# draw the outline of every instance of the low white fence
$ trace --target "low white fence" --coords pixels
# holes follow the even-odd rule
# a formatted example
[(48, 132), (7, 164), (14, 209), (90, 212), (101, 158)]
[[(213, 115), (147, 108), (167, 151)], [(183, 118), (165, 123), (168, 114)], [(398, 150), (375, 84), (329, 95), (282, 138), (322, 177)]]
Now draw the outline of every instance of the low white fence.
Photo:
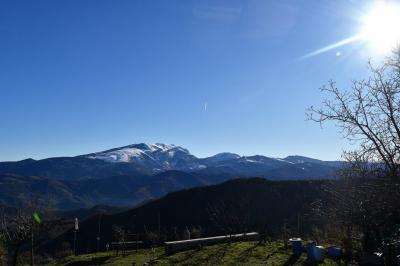
[(225, 243), (231, 241), (255, 241), (259, 239), (259, 234), (256, 232), (252, 232), (250, 233), (246, 233), (230, 235), (210, 237), (206, 238), (201, 238), (186, 240), (167, 242), (164, 243), (165, 251), (168, 254), (180, 251), (185, 250), (196, 248), (200, 246), (209, 245), (220, 243)]

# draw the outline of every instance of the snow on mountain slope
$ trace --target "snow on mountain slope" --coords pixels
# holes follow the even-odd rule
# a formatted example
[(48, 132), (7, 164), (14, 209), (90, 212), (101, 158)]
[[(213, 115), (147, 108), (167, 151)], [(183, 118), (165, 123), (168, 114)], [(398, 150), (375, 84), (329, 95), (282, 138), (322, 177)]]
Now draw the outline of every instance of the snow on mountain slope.
[(241, 156), (237, 154), (233, 153), (226, 152), (222, 153), (219, 153), (215, 155), (208, 157), (202, 159), (203, 163), (208, 165), (212, 165), (228, 161), (236, 160), (240, 158)]
[(153, 153), (160, 153), (171, 152), (170, 156), (173, 156), (174, 152), (173, 149), (178, 147), (174, 145), (156, 144), (147, 144), (141, 143), (143, 144), (135, 144), (118, 148), (113, 149), (95, 153), (87, 156), (89, 158), (96, 159), (100, 159), (111, 162), (129, 162), (133, 161), (142, 160), (153, 159), (152, 157)]
[(99, 159), (110, 162), (114, 162), (137, 163), (153, 170), (153, 171), (178, 170), (194, 170), (206, 167), (200, 164), (199, 163), (199, 159), (189, 153), (189, 151), (179, 146), (171, 144), (163, 144), (159, 143), (151, 144), (140, 143), (104, 151), (86, 155), (87, 158), (95, 159)]

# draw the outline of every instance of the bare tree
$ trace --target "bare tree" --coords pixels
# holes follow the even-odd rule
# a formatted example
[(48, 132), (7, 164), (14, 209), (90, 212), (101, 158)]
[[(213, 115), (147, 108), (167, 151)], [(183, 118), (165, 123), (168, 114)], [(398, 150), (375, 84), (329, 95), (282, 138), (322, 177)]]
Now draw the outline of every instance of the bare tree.
[(23, 213), (20, 210), (16, 215), (10, 216), (3, 214), (2, 215), (0, 223), (0, 238), (5, 247), (8, 249), (8, 253), (11, 257), (12, 265), (16, 265), (19, 253), (22, 246), (30, 242), (33, 229), (33, 225), (31, 216)]
[(352, 242), (363, 234), (363, 250), (371, 251), (381, 244), (382, 235), (400, 221), (399, 204), (400, 188), (400, 71), (400, 47), (379, 66), (375, 67), (369, 62), (370, 77), (364, 80), (353, 81), (351, 89), (345, 90), (339, 89), (334, 81), (330, 81), (328, 85), (320, 89), (331, 96), (323, 102), (322, 107), (310, 107), (307, 114), (310, 120), (320, 123), (331, 121), (340, 127), (345, 138), (356, 144), (357, 148), (352, 151), (345, 152), (343, 156), (347, 162), (340, 173), (341, 179), (325, 188), (328, 195), (326, 205), (318, 209), (329, 223), (341, 229), (343, 243), (349, 250), (353, 247)]
[[(371, 74), (369, 78), (364, 80), (354, 81), (350, 90), (340, 90), (334, 81), (330, 81), (328, 85), (321, 88), (321, 90), (328, 93), (332, 97), (325, 100), (320, 108), (310, 107), (307, 114), (309, 119), (321, 123), (328, 121), (334, 121), (342, 130), (342, 132), (347, 139), (358, 144), (359, 149), (355, 152), (359, 158), (364, 158), (370, 161), (383, 163), (384, 167), (380, 169), (385, 171), (385, 175), (393, 179), (399, 179), (400, 145), (400, 48), (398, 48), (389, 59), (388, 57), (381, 66), (375, 67), (369, 61), (369, 67)], [(344, 158), (352, 160), (355, 153), (346, 153)]]
[(116, 246), (117, 244), (116, 254), (118, 255), (119, 248), (121, 247), (122, 249), (122, 255), (125, 255), (125, 244), (128, 233), (124, 227), (116, 225), (113, 225), (112, 228), (113, 234), (113, 238), (117, 241)]

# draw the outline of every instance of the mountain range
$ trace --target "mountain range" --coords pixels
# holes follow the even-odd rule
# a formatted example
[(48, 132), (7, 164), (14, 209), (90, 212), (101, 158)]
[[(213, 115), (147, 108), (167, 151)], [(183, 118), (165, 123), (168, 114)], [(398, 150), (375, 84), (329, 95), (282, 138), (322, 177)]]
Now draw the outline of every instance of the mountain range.
[(88, 208), (100, 204), (118, 206), (131, 206), (160, 197), (170, 192), (186, 188), (215, 184), (231, 179), (241, 177), (261, 177), (272, 180), (333, 179), (341, 165), (341, 161), (325, 161), (299, 156), (289, 156), (285, 158), (272, 158), (260, 155), (246, 156), (226, 152), (205, 158), (199, 158), (191, 154), (187, 149), (175, 145), (159, 144), (147, 144), (141, 143), (89, 154), (72, 157), (58, 157), (39, 160), (29, 159), (11, 162), (0, 162), (0, 204), (12, 207), (23, 206), (25, 202), (33, 198), (45, 204), (51, 204), (53, 208), (64, 210), (79, 208)]
[(281, 159), (258, 155), (252, 156), (241, 156), (237, 154), (224, 152), (207, 158), (199, 158), (193, 155), (186, 149), (179, 146), (156, 143), (150, 144), (140, 143), (89, 154), (72, 157), (57, 157), (39, 160), (28, 159), (14, 162), (0, 162), (0, 174), (13, 174), (27, 176), (37, 176), (60, 180), (93, 179), (105, 178), (120, 175), (129, 175), (133, 176), (144, 175), (153, 175), (164, 171), (175, 170), (187, 172), (214, 173), (226, 173), (243, 176), (259, 176), (274, 179), (330, 178), (334, 175), (334, 171), (342, 163), (338, 161), (325, 161), (299, 156), (291, 156)]

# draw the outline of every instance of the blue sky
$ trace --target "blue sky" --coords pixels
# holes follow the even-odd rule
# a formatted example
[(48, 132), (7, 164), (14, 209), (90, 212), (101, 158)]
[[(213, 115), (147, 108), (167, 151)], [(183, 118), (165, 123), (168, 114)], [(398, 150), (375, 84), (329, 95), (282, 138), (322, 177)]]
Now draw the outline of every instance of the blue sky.
[(218, 152), (229, 151), (244, 155), (259, 154), (276, 157), (297, 154), (324, 159), (338, 159), (343, 149), (351, 148), (333, 125), (325, 125), (322, 130), (317, 124), (305, 121), (305, 109), (311, 105), (318, 105), (324, 97), (317, 89), (331, 78), (346, 89), (352, 79), (365, 77), (367, 73), (366, 62), (369, 55), (361, 44), (356, 42), (304, 60), (297, 60), (303, 55), (356, 34), (360, 26), (358, 19), (371, 2), (365, 1), (296, 0), (270, 1), (159, 1), (42, 0), (38, 1), (0, 1), (0, 161), (30, 158), (37, 159), (56, 156), (72, 156), (140, 142), (154, 142), (173, 143), (187, 148), (196, 156), (207, 156)]

